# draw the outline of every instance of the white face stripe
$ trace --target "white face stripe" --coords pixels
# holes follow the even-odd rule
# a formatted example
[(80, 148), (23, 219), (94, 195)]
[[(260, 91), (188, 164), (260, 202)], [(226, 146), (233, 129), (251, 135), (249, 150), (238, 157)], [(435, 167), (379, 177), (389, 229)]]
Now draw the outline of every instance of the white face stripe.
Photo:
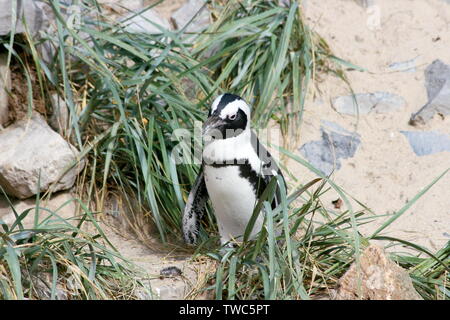
[[(220, 114), (221, 119), (225, 119), (227, 116), (235, 114), (240, 109), (244, 111), (247, 116), (248, 119), (250, 119), (251, 112), (250, 108), (244, 100), (240, 99), (239, 100), (235, 100), (227, 104), (222, 110)], [(215, 112), (217, 109), (224, 95), (225, 94), (222, 94), (215, 99), (211, 107), (211, 114)]]
[(217, 109), (218, 105), (220, 102), (224, 94), (223, 94), (219, 96), (214, 100), (214, 101), (211, 108), (211, 113), (215, 113), (213, 112)]
[(221, 111), (220, 116), (223, 120), (224, 119), (228, 116), (230, 116), (236, 114), (240, 108), (246, 114), (248, 119), (250, 119), (250, 109), (248, 105), (242, 100), (236, 100), (226, 105), (226, 107)]

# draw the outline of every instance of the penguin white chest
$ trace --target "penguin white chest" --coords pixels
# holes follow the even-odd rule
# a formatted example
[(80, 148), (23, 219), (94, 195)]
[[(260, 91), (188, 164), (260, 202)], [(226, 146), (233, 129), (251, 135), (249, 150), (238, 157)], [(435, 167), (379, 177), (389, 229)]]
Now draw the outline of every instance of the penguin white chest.
[[(249, 180), (241, 176), (239, 166), (233, 165), (216, 167), (205, 165), (205, 179), (206, 187), (214, 209), (219, 228), (222, 243), (235, 239), (242, 240), (239, 236), (243, 236), (247, 225), (250, 219), (257, 201), (254, 189)], [(260, 216), (254, 227), (252, 234), (253, 235), (259, 231), (262, 225), (262, 219)]]

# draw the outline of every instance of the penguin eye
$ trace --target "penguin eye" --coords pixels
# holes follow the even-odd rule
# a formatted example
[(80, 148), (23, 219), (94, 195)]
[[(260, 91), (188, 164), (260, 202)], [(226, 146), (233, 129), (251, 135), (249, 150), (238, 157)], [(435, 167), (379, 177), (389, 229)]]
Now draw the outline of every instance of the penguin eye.
[(228, 118), (230, 120), (235, 120), (236, 118), (236, 114), (232, 114), (234, 115), (229, 115)]

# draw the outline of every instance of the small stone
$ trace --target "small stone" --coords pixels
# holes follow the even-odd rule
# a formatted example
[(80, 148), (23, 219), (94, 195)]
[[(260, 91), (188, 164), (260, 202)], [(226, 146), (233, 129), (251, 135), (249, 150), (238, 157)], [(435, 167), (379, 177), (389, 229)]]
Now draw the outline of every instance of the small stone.
[(7, 65), (7, 53), (4, 54), (0, 54), (0, 128), (8, 122), (9, 118), (8, 97), (8, 93), (11, 89), (11, 78), (10, 71)]
[(33, 114), (32, 118), (19, 121), (0, 132), (0, 184), (7, 193), (20, 199), (24, 199), (48, 190), (54, 192), (71, 188), (75, 181), (77, 174), (84, 168), (84, 161), (75, 162), (79, 153), (76, 149), (50, 128), (42, 117), (38, 114)]
[(316, 168), (326, 175), (331, 174), (335, 170), (340, 169), (341, 165), (340, 159), (347, 159), (353, 157), (357, 149), (361, 142), (358, 134), (349, 132), (333, 122), (322, 121), (321, 132), (322, 130), (322, 140), (309, 142), (303, 145), (300, 149), (300, 153)]
[(333, 201), (332, 200), (332, 204), (333, 204), (335, 209), (339, 209), (341, 208), (343, 204), (343, 200), (340, 198), (337, 199)]
[(373, 93), (365, 93), (339, 97), (332, 99), (332, 106), (338, 113), (356, 116), (368, 114), (372, 112), (381, 113), (393, 112), (403, 108), (406, 106), (406, 101), (400, 96), (386, 92), (377, 92)]
[(57, 132), (62, 135), (66, 134), (69, 128), (69, 110), (64, 100), (56, 93), (55, 93), (50, 96), (53, 109), (53, 112), (49, 122), (50, 126)]
[(402, 72), (415, 72), (417, 71), (416, 67), (416, 63), (417, 57), (416, 58), (409, 60), (400, 62), (396, 62), (391, 64), (388, 66), (391, 71)]
[(336, 291), (334, 298), (336, 300), (423, 300), (413, 286), (412, 281), (407, 272), (387, 257), (383, 249), (375, 245), (371, 245), (364, 250), (360, 258), (360, 271), (356, 263), (353, 263), (349, 269), (342, 277), (339, 281), (339, 287)]
[(444, 134), (440, 134), (434, 131), (421, 132), (411, 131), (399, 131), (408, 139), (409, 143), (416, 155), (423, 156), (446, 151), (450, 152), (450, 137)]
[(189, 0), (171, 16), (177, 30), (181, 30), (189, 23), (184, 32), (192, 33), (201, 32), (209, 26), (210, 22), (210, 13), (206, 5), (207, 2), (204, 0)]

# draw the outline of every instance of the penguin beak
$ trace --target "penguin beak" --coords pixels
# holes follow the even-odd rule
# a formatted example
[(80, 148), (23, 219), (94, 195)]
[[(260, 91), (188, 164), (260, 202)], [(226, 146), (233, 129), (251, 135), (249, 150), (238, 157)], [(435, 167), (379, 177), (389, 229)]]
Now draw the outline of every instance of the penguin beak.
[(218, 116), (214, 115), (212, 115), (204, 122), (202, 130), (202, 135), (205, 136), (210, 135), (211, 131), (212, 131), (219, 128), (221, 126), (225, 124), (224, 120)]

